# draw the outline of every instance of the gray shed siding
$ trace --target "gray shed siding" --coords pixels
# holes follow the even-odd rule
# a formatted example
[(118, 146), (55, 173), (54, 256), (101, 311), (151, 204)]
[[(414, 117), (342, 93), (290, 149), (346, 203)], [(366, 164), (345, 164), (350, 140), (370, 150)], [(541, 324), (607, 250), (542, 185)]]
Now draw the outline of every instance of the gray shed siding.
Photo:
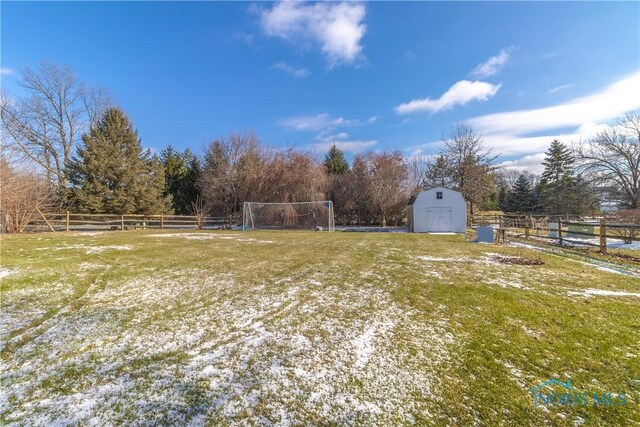
[[(408, 207), (407, 218), (409, 231), (414, 232), (445, 232), (466, 233), (467, 222), (466, 213), (466, 203), (461, 193), (456, 191), (441, 187), (437, 187), (419, 193)], [(437, 196), (438, 192), (442, 193), (442, 198), (438, 200)]]

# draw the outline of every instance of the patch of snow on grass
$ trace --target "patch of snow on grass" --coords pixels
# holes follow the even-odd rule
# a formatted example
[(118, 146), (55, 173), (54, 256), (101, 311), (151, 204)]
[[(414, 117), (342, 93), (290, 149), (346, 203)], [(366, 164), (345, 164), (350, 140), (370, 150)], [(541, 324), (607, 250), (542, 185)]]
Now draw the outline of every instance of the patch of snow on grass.
[(623, 291), (600, 290), (598, 289), (588, 289), (581, 291), (572, 291), (568, 292), (568, 295), (577, 296), (583, 296), (588, 298), (594, 296), (606, 296), (629, 297), (636, 297), (640, 298), (640, 293), (635, 293)]
[(536, 338), (540, 338), (540, 333), (536, 331), (531, 329), (524, 325), (522, 325), (522, 329), (525, 334)]
[(183, 238), (189, 240), (205, 240), (218, 239), (229, 240), (238, 238), (241, 235), (237, 234), (224, 234), (202, 233), (167, 233), (165, 234), (150, 234), (145, 237), (162, 237), (160, 238), (174, 237)]
[[(0, 403), (5, 423), (21, 424), (36, 420), (38, 424), (141, 424), (197, 424), (205, 420), (219, 424), (258, 424), (295, 425), (321, 423), (383, 425), (416, 423), (413, 414), (429, 417), (425, 404), (434, 398), (434, 388), (442, 381), (435, 368), (449, 360), (449, 348), (454, 341), (446, 319), (400, 308), (388, 293), (370, 284), (318, 285), (311, 271), (292, 272), (286, 289), (276, 283), (248, 284), (237, 281), (232, 274), (213, 274), (208, 271), (187, 269), (112, 283), (87, 297), (83, 306), (46, 321), (41, 333), (13, 352), (0, 369)], [(327, 283), (336, 283), (327, 276)]]
[(507, 361), (502, 361), (502, 363), (509, 372), (514, 381), (522, 388), (525, 389), (529, 389), (523, 380), (524, 375), (521, 370), (520, 370), (514, 366), (514, 365)]
[(0, 279), (2, 279), (12, 274), (14, 274), (14, 271), (7, 269), (0, 269)]
[(430, 262), (444, 262), (456, 264), (457, 263), (475, 263), (495, 265), (500, 265), (500, 263), (488, 256), (482, 258), (476, 259), (465, 257), (444, 257), (422, 256), (418, 256), (417, 258), (423, 261)]
[(363, 334), (354, 340), (353, 342), (356, 352), (357, 359), (354, 366), (358, 369), (361, 369), (368, 362), (371, 355), (375, 350), (374, 342), (377, 335), (384, 335), (388, 330), (393, 328), (394, 324), (392, 321), (378, 321), (367, 327)]
[(130, 245), (117, 245), (95, 246), (91, 246), (79, 244), (80, 245), (70, 245), (60, 246), (53, 248), (37, 248), (37, 250), (48, 250), (52, 249), (57, 251), (66, 250), (83, 250), (87, 254), (98, 254), (108, 250), (128, 251), (134, 248)]
[(429, 262), (474, 262), (471, 259), (463, 257), (443, 257), (423, 256), (419, 256), (418, 259)]
[(238, 234), (224, 234), (202, 233), (168, 233), (166, 234), (151, 234), (146, 237), (174, 237), (183, 238), (189, 240), (211, 240), (215, 239), (228, 240), (233, 240), (241, 242), (266, 243), (275, 243), (270, 240), (263, 240), (252, 238), (242, 238), (242, 235)]
[(625, 275), (630, 275), (630, 273), (622, 270), (601, 265), (595, 262), (587, 262), (581, 261), (582, 264), (585, 265), (598, 269), (598, 270), (616, 274)]
[(496, 279), (491, 279), (483, 281), (483, 283), (493, 285), (497, 285), (503, 288), (514, 287), (512, 288), (523, 289), (527, 289), (525, 286), (518, 282), (505, 280), (506, 279), (494, 278)]

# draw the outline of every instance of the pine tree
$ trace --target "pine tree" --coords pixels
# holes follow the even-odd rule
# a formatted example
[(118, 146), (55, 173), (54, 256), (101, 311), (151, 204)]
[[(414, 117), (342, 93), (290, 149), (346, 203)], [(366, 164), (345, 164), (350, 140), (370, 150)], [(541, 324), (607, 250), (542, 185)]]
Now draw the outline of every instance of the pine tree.
[(77, 157), (72, 162), (72, 178), (77, 206), (81, 211), (93, 213), (131, 213), (158, 214), (164, 212), (171, 212), (171, 195), (163, 195), (165, 186), (164, 167), (156, 155), (152, 157), (149, 150), (143, 151), (140, 140), (130, 121), (120, 109), (112, 108), (106, 110), (100, 119), (82, 139), (82, 144), (79, 148)]
[(574, 174), (574, 158), (567, 146), (555, 139), (547, 150), (545, 159), (542, 163), (545, 168), (541, 178), (540, 187), (543, 206), (548, 213), (559, 215), (569, 212), (570, 207), (568, 202), (573, 193), (575, 179)]
[(499, 191), (497, 198), (497, 200), (498, 208), (502, 211), (507, 212), (508, 210), (508, 199), (509, 193), (506, 187), (501, 185)]
[(165, 174), (165, 194), (171, 194), (173, 201), (173, 209), (178, 214), (188, 214), (192, 204), (196, 200), (198, 193), (196, 186), (200, 171), (199, 159), (188, 149), (181, 153), (177, 151), (170, 145), (162, 151), (161, 156)]
[(521, 173), (510, 191), (506, 203), (507, 211), (509, 212), (530, 213), (535, 211), (535, 195), (530, 182), (524, 174)]
[(577, 215), (587, 215), (597, 213), (600, 207), (600, 202), (597, 194), (591, 183), (584, 179), (582, 175), (577, 175), (574, 181), (571, 189), (572, 193), (572, 197), (570, 199), (570, 213)]
[(435, 187), (449, 187), (453, 184), (451, 167), (450, 168), (444, 155), (439, 155), (434, 163), (430, 164), (425, 176), (425, 182), (423, 186), (426, 190)]
[(188, 149), (182, 154), (187, 162), (187, 174), (184, 180), (183, 194), (184, 198), (185, 213), (191, 213), (193, 206), (201, 196), (199, 188), (199, 183), (202, 172), (202, 166), (200, 158)]
[(327, 168), (327, 172), (331, 175), (337, 175), (341, 174), (345, 172), (349, 169), (349, 165), (345, 158), (343, 151), (334, 144), (330, 148), (328, 152), (325, 157), (324, 164)]

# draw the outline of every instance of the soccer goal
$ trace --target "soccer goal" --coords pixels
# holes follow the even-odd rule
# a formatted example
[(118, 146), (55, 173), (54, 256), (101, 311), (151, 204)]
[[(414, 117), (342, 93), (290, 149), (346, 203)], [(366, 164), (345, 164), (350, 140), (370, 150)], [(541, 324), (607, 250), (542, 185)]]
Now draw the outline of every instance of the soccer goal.
[(249, 202), (245, 202), (243, 208), (243, 230), (270, 229), (282, 230), (291, 229), (309, 229), (327, 231), (335, 231), (335, 223), (333, 205), (332, 201), (315, 201), (313, 202), (273, 203)]

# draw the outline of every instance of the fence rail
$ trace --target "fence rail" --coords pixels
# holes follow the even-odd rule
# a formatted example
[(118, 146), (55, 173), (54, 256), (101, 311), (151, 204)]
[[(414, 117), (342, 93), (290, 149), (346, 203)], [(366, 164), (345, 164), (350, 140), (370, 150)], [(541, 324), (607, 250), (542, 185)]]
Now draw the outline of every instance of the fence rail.
[[(528, 239), (532, 237), (557, 241), (559, 245), (573, 244), (599, 247), (602, 253), (607, 253), (607, 241), (611, 239), (621, 240), (625, 243), (640, 242), (640, 224), (612, 222), (605, 217), (589, 218), (582, 218), (568, 215), (558, 216), (526, 215), (492, 213), (469, 215), (469, 227), (486, 226), (494, 226), (499, 230), (498, 235), (508, 234)], [(597, 244), (587, 238), (597, 239)]]
[(91, 214), (64, 212), (48, 213), (36, 212), (31, 219), (19, 232), (30, 232), (49, 231), (53, 232), (66, 231), (91, 231), (114, 230), (153, 229), (225, 229), (231, 227), (231, 218), (204, 216), (175, 215), (113, 214)]

